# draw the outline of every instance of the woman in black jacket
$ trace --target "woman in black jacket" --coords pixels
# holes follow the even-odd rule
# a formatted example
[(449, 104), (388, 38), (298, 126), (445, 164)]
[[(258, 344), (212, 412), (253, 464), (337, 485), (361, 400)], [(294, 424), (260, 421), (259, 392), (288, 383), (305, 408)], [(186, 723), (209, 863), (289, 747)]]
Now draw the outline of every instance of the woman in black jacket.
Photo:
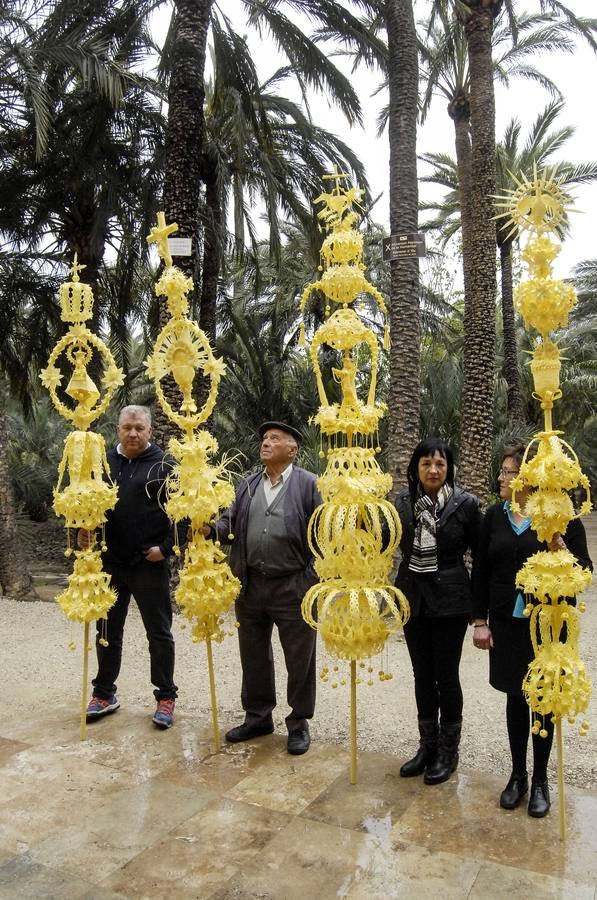
[(446, 780), (457, 767), (462, 718), (463, 697), (459, 677), (459, 668), (463, 642), (471, 614), (471, 591), (469, 575), (463, 559), (468, 551), (475, 552), (482, 517), (477, 498), (454, 485), (454, 465), (451, 448), (440, 439), (430, 438), (418, 443), (407, 468), (408, 488), (399, 493), (396, 503), (402, 527), (400, 548), (402, 555), (396, 582), (410, 603), (411, 615), (403, 630), (413, 668), (420, 738), (420, 746), (415, 756), (401, 767), (400, 774), (404, 778), (423, 774), (425, 784), (438, 784)]
[[(527, 751), (530, 728), (530, 711), (522, 691), (522, 684), (534, 655), (528, 618), (523, 615), (525, 600), (515, 587), (516, 575), (528, 557), (547, 548), (547, 544), (539, 541), (536, 534), (530, 527), (530, 519), (513, 512), (509, 505), (512, 494), (510, 483), (519, 470), (526, 449), (521, 443), (504, 450), (499, 477), (501, 501), (488, 509), (483, 525), (473, 572), (474, 595), (473, 606), (473, 641), (476, 648), (489, 650), (489, 680), (492, 687), (507, 694), (506, 719), (512, 762), (512, 775), (500, 798), (500, 806), (505, 809), (516, 809), (528, 791)], [(550, 807), (547, 767), (553, 739), (553, 723), (548, 715), (543, 721), (547, 737), (532, 734), (533, 766), (528, 813), (534, 817), (545, 817)], [(580, 521), (572, 520), (563, 536), (555, 535), (548, 548), (554, 550), (568, 548), (582, 567), (592, 567), (588, 554), (585, 531)], [(523, 509), (528, 492), (527, 488), (515, 497)]]

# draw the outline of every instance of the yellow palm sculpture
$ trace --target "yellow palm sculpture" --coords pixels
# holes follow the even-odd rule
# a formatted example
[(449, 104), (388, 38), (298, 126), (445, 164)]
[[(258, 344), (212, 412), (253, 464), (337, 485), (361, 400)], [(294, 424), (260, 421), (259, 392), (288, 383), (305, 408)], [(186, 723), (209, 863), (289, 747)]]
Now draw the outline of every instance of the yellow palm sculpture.
[[(188, 294), (194, 282), (172, 263), (167, 238), (179, 228), (175, 223), (167, 225), (162, 211), (147, 240), (156, 244), (165, 267), (155, 288), (156, 294), (165, 296), (171, 317), (158, 336), (152, 353), (146, 361), (147, 370), (155, 385), (158, 399), (165, 413), (183, 432), (182, 439), (170, 439), (169, 450), (176, 464), (167, 482), (165, 510), (177, 527), (181, 522), (189, 532), (186, 556), (175, 598), (185, 617), (191, 622), (193, 642), (206, 641), (215, 747), (220, 745), (212, 651), (212, 641), (221, 642), (226, 635), (224, 619), (240, 590), (240, 582), (232, 573), (218, 543), (204, 538), (201, 528), (233, 502), (234, 492), (223, 463), (215, 464), (213, 458), (219, 449), (216, 439), (200, 426), (208, 419), (214, 408), (224, 364), (214, 356), (206, 335), (188, 315), (189, 307)], [(203, 406), (198, 408), (193, 395), (193, 384), (198, 371), (210, 379), (210, 389)], [(168, 376), (173, 376), (182, 397), (178, 409), (166, 398), (162, 381)], [(176, 542), (175, 552), (181, 553)]]
[[(100, 553), (105, 549), (103, 530), (107, 511), (114, 507), (117, 499), (117, 489), (110, 479), (103, 436), (88, 430), (92, 423), (107, 409), (116, 387), (122, 383), (123, 377), (106, 345), (86, 327), (85, 322), (92, 318), (93, 296), (90, 286), (80, 281), (79, 272), (86, 266), (78, 265), (76, 253), (70, 279), (62, 285), (59, 292), (62, 320), (69, 324), (69, 329), (52, 351), (47, 366), (40, 374), (41, 381), (48, 390), (54, 406), (76, 428), (66, 438), (63, 456), (59, 466), (59, 480), (54, 492), (53, 506), (57, 515), (65, 517), (69, 557), (73, 552), (70, 545), (71, 529), (82, 529), (93, 534), (101, 528), (100, 546), (93, 544), (87, 550), (74, 550), (74, 569), (68, 580), (68, 586), (56, 599), (69, 619), (84, 623), (83, 679), (81, 725), (81, 739), (85, 739), (89, 636), (89, 623), (101, 618), (105, 620), (109, 609), (117, 599), (110, 585), (110, 576), (103, 572)], [(102, 368), (101, 389), (97, 387), (88, 372), (88, 367), (93, 361)], [(64, 374), (70, 367), (73, 371), (67, 385), (63, 386)], [(105, 633), (100, 640), (105, 641)]]
[[(563, 396), (559, 382), (562, 358), (552, 332), (567, 325), (569, 312), (576, 303), (576, 294), (572, 286), (552, 277), (552, 264), (560, 249), (551, 236), (562, 223), (568, 202), (556, 173), (538, 175), (535, 167), (532, 179), (516, 179), (517, 187), (498, 201), (503, 210), (496, 218), (504, 217), (513, 234), (518, 229), (531, 233), (522, 255), (529, 268), (530, 277), (515, 290), (515, 304), (527, 327), (538, 332), (530, 364), (535, 388), (533, 396), (540, 402), (544, 415), (544, 428), (527, 447), (519, 473), (512, 481), (512, 508), (529, 516), (539, 539), (549, 543), (556, 534), (565, 532), (570, 520), (591, 510), (589, 481), (582, 472), (576, 454), (553, 427), (552, 412), (555, 402)], [(548, 551), (533, 554), (518, 573), (516, 584), (529, 598), (525, 612), (530, 618), (531, 637), (535, 654), (522, 686), (525, 696), (534, 715), (533, 732), (547, 736), (541, 720), (549, 715), (556, 724), (560, 804), (560, 833), (563, 840), (566, 834), (563, 771), (562, 716), (571, 722), (588, 708), (591, 685), (578, 652), (579, 616), (585, 604), (574, 607), (568, 600), (587, 588), (591, 582), (591, 573), (581, 568), (568, 550)], [(576, 513), (569, 493), (578, 488), (584, 488), (586, 499)], [(523, 511), (515, 496), (526, 488), (532, 488)], [(582, 722), (579, 733), (586, 734), (589, 723)]]
[[(328, 463), (318, 482), (323, 501), (310, 519), (308, 536), (320, 582), (309, 590), (302, 601), (302, 615), (311, 627), (318, 629), (329, 653), (351, 664), (351, 783), (356, 783), (356, 666), (382, 651), (390, 634), (402, 627), (410, 612), (405, 596), (389, 582), (393, 553), (399, 542), (401, 530), (396, 508), (385, 499), (392, 483), (391, 476), (382, 472), (376, 459), (375, 434), (386, 407), (376, 401), (376, 383), (379, 361), (378, 340), (351, 305), (366, 294), (374, 299), (385, 316), (387, 310), (381, 294), (366, 280), (362, 259), (363, 237), (353, 228), (358, 216), (352, 208), (362, 194), (357, 188), (341, 189), (340, 180), (348, 176), (336, 174), (325, 177), (334, 181), (333, 189), (316, 199), (325, 205), (319, 214), (329, 231), (321, 249), (322, 277), (304, 290), (301, 305), (303, 315), (311, 295), (318, 292), (325, 297), (328, 320), (315, 332), (309, 349), (321, 404), (314, 419), (329, 442)], [(319, 360), (323, 345), (337, 350), (338, 364), (330, 371), (342, 394), (339, 403), (328, 398)], [(367, 361), (370, 372), (366, 398), (360, 399), (362, 376), (359, 371)], [(330, 301), (340, 306), (330, 315)], [(388, 328), (386, 324), (383, 342), (388, 346)], [(392, 677), (379, 669), (380, 679)], [(323, 669), (322, 676), (327, 681), (328, 669)]]

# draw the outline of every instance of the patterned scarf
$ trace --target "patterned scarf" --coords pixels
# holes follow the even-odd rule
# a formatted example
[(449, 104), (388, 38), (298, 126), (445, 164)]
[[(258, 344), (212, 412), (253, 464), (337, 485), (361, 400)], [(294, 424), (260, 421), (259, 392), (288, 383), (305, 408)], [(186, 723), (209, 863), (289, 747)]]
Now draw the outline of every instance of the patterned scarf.
[(428, 495), (421, 492), (420, 487), (414, 505), (415, 527), (415, 533), (409, 566), (409, 570), (418, 573), (436, 572), (438, 568), (436, 530), (438, 521), (445, 506), (452, 495), (453, 491), (449, 484), (444, 484), (438, 491), (437, 499), (435, 503)]

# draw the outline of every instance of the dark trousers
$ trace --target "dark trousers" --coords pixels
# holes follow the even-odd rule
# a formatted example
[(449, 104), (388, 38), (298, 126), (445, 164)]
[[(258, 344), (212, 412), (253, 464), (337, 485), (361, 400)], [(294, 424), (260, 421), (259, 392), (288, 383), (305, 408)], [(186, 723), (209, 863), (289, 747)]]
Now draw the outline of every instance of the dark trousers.
[(287, 669), (287, 701), (292, 712), (285, 718), (288, 731), (298, 728), (308, 728), (307, 720), (313, 718), (316, 689), (316, 632), (306, 624), (301, 614), (301, 600), (308, 586), (303, 572), (275, 578), (266, 578), (251, 571), (242, 600), (236, 602), (236, 614), (239, 625), (239, 643), (242, 672), (241, 700), (248, 724), (269, 723), (277, 701), (271, 637), (274, 623), (277, 627)]
[(419, 616), (410, 619), (404, 627), (404, 634), (412, 664), (415, 682), (415, 694), (419, 720), (435, 720), (439, 711), (443, 722), (458, 722), (462, 719), (463, 697), (459, 676), (459, 668), (464, 638), (468, 624), (468, 616), (423, 617)]
[[(512, 760), (513, 772), (518, 775), (525, 773), (527, 768), (526, 764), (531, 715), (529, 707), (523, 695), (507, 694), (506, 711), (507, 726)], [(552, 746), (553, 740), (554, 727), (549, 714), (541, 723), (547, 732), (545, 739), (538, 734), (532, 734), (533, 762), (532, 779), (541, 783), (547, 779), (547, 767)]]
[[(176, 699), (177, 688), (173, 681), (175, 653), (171, 630), (172, 616), (169, 588), (169, 571), (166, 561), (155, 563), (144, 561), (134, 566), (110, 570), (112, 587), (117, 591), (117, 601), (108, 613), (106, 626), (101, 619), (97, 621), (96, 647), (98, 660), (98, 673), (93, 682), (95, 696), (107, 698), (116, 691), (116, 682), (121, 666), (123, 633), (131, 596), (135, 599), (141, 615), (148, 640), (151, 665), (151, 680), (155, 687), (154, 696), (158, 699)], [(108, 646), (102, 646), (99, 642), (105, 627)]]

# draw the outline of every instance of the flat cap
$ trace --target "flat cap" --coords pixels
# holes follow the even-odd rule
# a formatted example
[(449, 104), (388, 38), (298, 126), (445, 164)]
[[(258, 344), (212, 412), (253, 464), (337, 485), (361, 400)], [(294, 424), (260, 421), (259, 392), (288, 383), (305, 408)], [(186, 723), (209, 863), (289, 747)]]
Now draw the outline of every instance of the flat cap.
[(303, 439), (302, 433), (297, 429), (289, 425), (282, 422), (273, 421), (269, 421), (262, 424), (259, 428), (259, 434), (262, 439), (267, 430), (272, 429), (277, 429), (287, 433), (294, 437), (298, 443), (302, 443)]

